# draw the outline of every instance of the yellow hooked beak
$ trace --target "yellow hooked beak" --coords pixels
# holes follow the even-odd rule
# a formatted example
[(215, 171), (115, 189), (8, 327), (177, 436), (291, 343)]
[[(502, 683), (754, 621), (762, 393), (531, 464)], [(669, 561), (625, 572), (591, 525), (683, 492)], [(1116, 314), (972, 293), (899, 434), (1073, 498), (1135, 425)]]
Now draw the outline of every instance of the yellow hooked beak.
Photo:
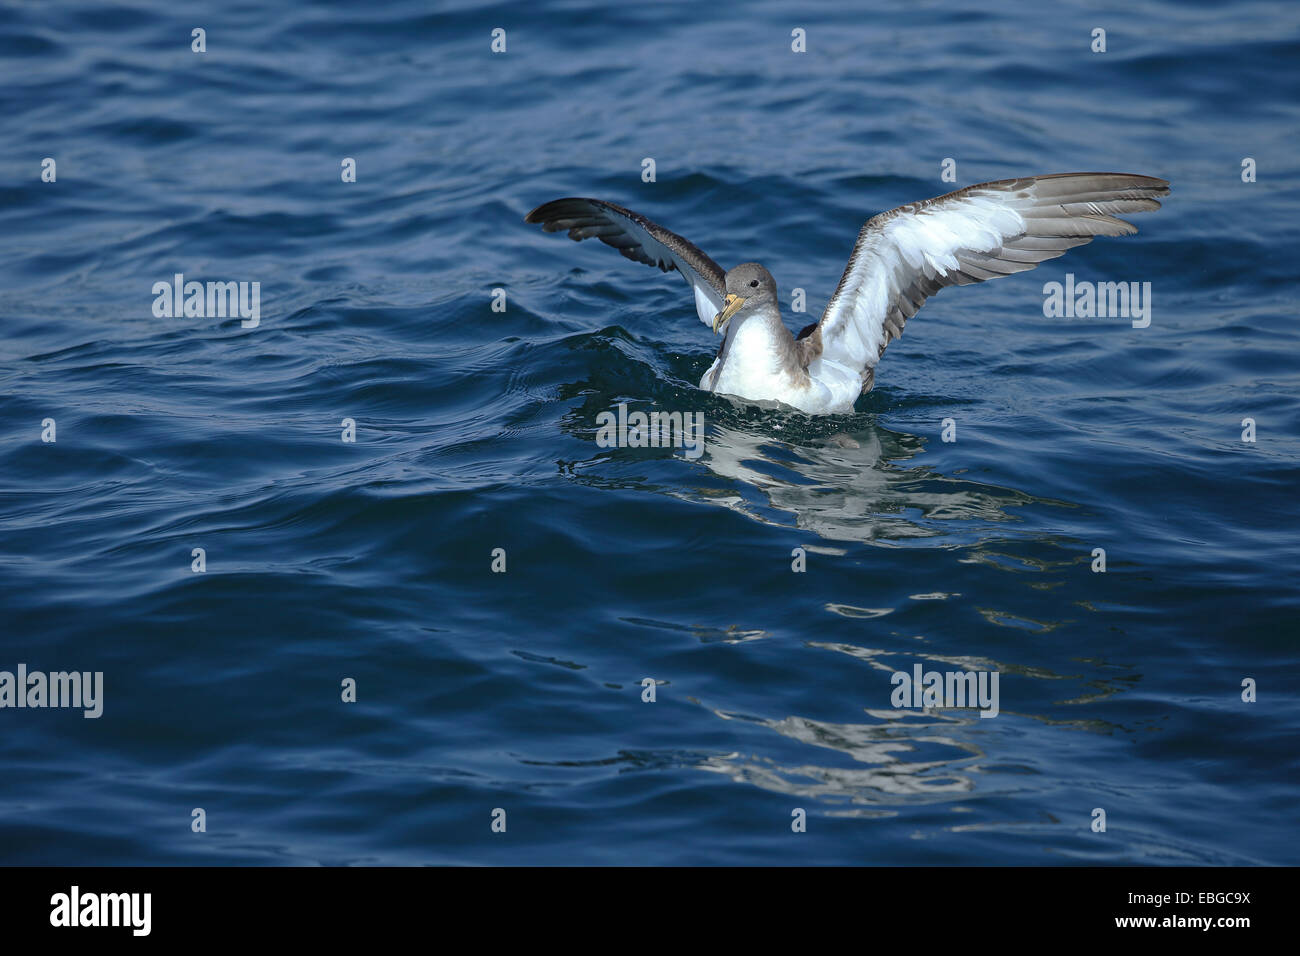
[(729, 294), (725, 297), (723, 310), (716, 314), (713, 321), (713, 330), (716, 334), (745, 303), (746, 299), (733, 294)]

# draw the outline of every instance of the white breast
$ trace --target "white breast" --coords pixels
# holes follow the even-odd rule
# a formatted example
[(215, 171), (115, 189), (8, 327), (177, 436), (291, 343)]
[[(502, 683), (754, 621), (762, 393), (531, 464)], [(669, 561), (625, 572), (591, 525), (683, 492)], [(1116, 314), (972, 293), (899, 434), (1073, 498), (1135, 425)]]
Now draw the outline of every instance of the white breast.
[(783, 373), (779, 341), (768, 324), (755, 315), (728, 331), (728, 340), (720, 369), (713, 390), (753, 400), (779, 400), (781, 392), (788, 391), (791, 384)]
[(754, 401), (776, 401), (809, 414), (850, 414), (861, 389), (861, 379), (855, 372), (835, 362), (817, 359), (809, 367), (807, 376), (799, 375), (785, 359), (781, 335), (768, 323), (751, 320), (735, 329), (725, 351), (724, 358), (716, 359), (699, 383), (702, 389)]

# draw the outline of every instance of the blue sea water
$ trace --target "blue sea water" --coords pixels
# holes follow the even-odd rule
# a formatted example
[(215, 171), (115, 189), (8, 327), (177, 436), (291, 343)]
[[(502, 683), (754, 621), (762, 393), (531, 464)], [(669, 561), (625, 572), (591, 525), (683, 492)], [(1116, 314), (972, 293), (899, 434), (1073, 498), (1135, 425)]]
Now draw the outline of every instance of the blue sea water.
[[(955, 4), (177, 3), (0, 3), (0, 669), (102, 671), (104, 713), (0, 708), (0, 864), (1295, 864), (1300, 715), (1297, 483), (1300, 478), (1300, 328), (1297, 324), (1300, 8), (1291, 3)], [(732, 404), (694, 388), (717, 350), (679, 279), (522, 223), (526, 211), (556, 196), (591, 195), (629, 206), (690, 238), (725, 266), (759, 258), (775, 275), (792, 330), (819, 315), (867, 216), (978, 181), (1078, 169), (1137, 172), (1169, 179), (1173, 193), (1132, 238), (1099, 240), (1022, 276), (940, 293), (906, 326), (853, 415), (824, 421)], [(599, 446), (597, 416), (618, 406), (704, 413), (706, 453)], [(893, 708), (891, 674), (922, 669), (998, 671), (1001, 711)], [(1076, 280), (1150, 282), (1153, 319), (1044, 317), (1043, 283)], [(261, 320), (154, 316), (154, 283), (186, 279), (260, 282)], [(792, 289), (806, 289), (807, 316), (789, 312)]]

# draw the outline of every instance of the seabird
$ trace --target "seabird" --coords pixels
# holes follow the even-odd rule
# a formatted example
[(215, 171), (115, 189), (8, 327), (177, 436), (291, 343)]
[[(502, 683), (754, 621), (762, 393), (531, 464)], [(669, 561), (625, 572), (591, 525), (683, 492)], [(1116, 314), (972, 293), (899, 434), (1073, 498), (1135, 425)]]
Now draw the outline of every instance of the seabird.
[(963, 285), (1025, 271), (1095, 237), (1135, 234), (1135, 226), (1113, 215), (1155, 210), (1169, 192), (1167, 180), (1119, 173), (1065, 173), (976, 184), (932, 199), (903, 205), (869, 219), (862, 228), (839, 283), (819, 321), (794, 337), (782, 322), (774, 279), (762, 265), (750, 261), (725, 271), (693, 243), (629, 209), (594, 198), (562, 198), (540, 205), (524, 218), (550, 232), (565, 230), (575, 242), (594, 236), (632, 260), (679, 272), (692, 288), (698, 317), (724, 338), (716, 358), (702, 378), (699, 388), (753, 402), (778, 402), (809, 414), (851, 414), (856, 399), (873, 387), (876, 367), (887, 346), (930, 296), (947, 285)]

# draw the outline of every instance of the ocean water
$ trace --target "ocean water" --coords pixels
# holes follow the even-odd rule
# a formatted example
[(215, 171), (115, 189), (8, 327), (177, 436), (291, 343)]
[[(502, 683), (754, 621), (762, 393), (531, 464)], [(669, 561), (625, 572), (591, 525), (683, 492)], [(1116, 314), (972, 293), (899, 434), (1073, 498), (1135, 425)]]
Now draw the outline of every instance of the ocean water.
[[(1300, 8), (1288, 3), (997, 4), (749, 5), (552, 3), (0, 3), (0, 670), (103, 672), (102, 711), (0, 708), (0, 862), (10, 864), (1295, 864), (1300, 713), (1297, 485), (1300, 475), (1300, 327), (1297, 323)], [(734, 404), (694, 388), (717, 349), (679, 279), (522, 223), (526, 211), (556, 196), (591, 195), (629, 206), (690, 238), (726, 267), (757, 258), (774, 273), (792, 330), (818, 317), (868, 216), (982, 180), (1076, 170), (1118, 170), (1168, 178), (1173, 193), (1132, 238), (1099, 240), (1022, 276), (940, 293), (906, 326), (853, 415), (821, 420)], [(703, 413), (705, 453), (599, 445), (600, 413), (627, 408)], [(997, 672), (1000, 710), (894, 708), (892, 674), (924, 670)], [(1045, 317), (1043, 285), (1074, 280), (1150, 283), (1151, 320)], [(260, 319), (154, 315), (154, 285), (180, 273), (188, 280), (260, 282)], [(792, 289), (805, 289), (807, 315), (790, 312)]]

